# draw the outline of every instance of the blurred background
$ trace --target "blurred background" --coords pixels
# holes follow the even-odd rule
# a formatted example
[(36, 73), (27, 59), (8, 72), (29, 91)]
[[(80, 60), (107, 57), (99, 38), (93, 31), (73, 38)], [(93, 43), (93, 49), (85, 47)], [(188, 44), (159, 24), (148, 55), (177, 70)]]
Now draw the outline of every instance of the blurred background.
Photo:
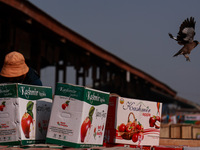
[[(195, 39), (200, 39), (200, 16), (199, 18), (200, 11), (199, 7), (200, 3), (198, 0), (190, 1), (184, 0), (180, 2), (171, 0), (167, 1), (161, 1), (157, 0), (149, 1), (135, 1), (129, 0), (125, 1), (119, 0), (101, 1), (83, 0), (85, 1), (69, 0), (61, 0), (57, 1), (53, 0), (44, 0), (40, 1), (34, 0), (29, 1), (63, 24), (106, 50), (119, 57), (130, 64), (140, 69), (168, 85), (176, 91), (179, 96), (183, 97), (199, 104), (200, 90), (200, 80), (199, 82), (200, 71), (199, 67), (200, 61), (200, 47), (197, 46), (190, 55), (191, 62), (186, 62), (184, 56), (172, 57), (181, 47), (176, 42), (169, 38), (168, 34), (169, 32), (176, 36), (179, 30), (179, 27), (186, 18), (193, 16), (196, 21), (196, 34)], [(46, 68), (42, 72), (42, 78), (44, 83), (50, 83), (46, 78)], [(68, 81), (74, 83), (73, 70), (71, 72), (71, 77)]]

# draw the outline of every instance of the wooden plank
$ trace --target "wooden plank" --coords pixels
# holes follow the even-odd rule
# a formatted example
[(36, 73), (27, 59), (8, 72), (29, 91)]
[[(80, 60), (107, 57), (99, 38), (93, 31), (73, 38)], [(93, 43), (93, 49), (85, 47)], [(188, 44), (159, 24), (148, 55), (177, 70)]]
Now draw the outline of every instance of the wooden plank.
[(164, 138), (160, 138), (159, 145), (164, 145), (171, 146), (169, 145), (174, 146), (185, 146), (196, 147), (200, 147), (200, 140), (188, 139), (174, 139)]
[(182, 132), (181, 138), (186, 139), (192, 139), (192, 125), (188, 124), (189, 125), (181, 125), (181, 134)]
[(192, 133), (193, 139), (197, 139), (198, 134), (200, 134), (200, 125), (193, 125), (192, 129)]
[(160, 137), (163, 138), (170, 138), (170, 125), (168, 124), (161, 124), (160, 133)]
[(181, 138), (181, 125), (177, 124), (172, 124), (170, 127), (170, 138), (176, 138), (174, 139)]

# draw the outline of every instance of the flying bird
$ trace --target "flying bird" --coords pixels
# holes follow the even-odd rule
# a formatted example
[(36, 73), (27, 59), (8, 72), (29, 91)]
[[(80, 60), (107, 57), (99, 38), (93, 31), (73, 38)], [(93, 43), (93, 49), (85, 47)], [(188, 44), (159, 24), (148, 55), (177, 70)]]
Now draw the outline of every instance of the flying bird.
[(174, 37), (170, 32), (169, 34), (170, 38), (174, 39), (175, 40), (176, 40), (179, 45), (183, 45), (183, 46), (173, 57), (180, 55), (183, 55), (186, 59), (186, 61), (190, 61), (190, 59), (188, 55), (190, 54), (190, 52), (200, 43), (196, 40), (193, 40), (195, 35), (195, 27), (196, 21), (195, 23), (194, 17), (190, 17), (190, 18), (185, 19), (182, 23), (179, 29), (179, 31), (177, 35), (177, 37)]

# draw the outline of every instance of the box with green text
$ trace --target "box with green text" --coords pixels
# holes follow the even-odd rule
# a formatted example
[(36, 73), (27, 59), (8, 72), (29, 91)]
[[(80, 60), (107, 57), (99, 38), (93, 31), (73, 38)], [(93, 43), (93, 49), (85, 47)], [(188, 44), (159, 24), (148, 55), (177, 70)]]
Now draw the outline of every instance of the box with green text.
[(107, 115), (108, 104), (109, 98), (109, 93), (81, 86), (69, 84), (57, 83), (50, 120), (47, 134), (47, 138), (46, 142), (49, 143), (67, 146), (67, 147), (82, 148), (87, 148), (95, 146), (103, 146), (103, 140), (104, 134)]
[(0, 145), (25, 145), (45, 142), (48, 125), (49, 120), (51, 111), (52, 103), (52, 88), (48, 87), (28, 85), (24, 84), (0, 84)]

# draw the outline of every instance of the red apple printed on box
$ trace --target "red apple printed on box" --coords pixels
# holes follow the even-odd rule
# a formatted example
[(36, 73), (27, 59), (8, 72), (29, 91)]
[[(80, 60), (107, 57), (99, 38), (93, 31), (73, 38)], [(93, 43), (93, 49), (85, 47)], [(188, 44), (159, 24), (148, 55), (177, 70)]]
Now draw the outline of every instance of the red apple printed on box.
[[(135, 122), (134, 124), (135, 120), (135, 117), (133, 113), (131, 113), (130, 113), (128, 117), (128, 120), (126, 124), (125, 123), (121, 123), (118, 127), (117, 129), (118, 133), (118, 136), (120, 136), (124, 139), (130, 139), (130, 137), (128, 137), (128, 135), (132, 136), (130, 135), (134, 132), (135, 128)], [(130, 119), (130, 115), (132, 114), (133, 118), (133, 123)]]
[(7, 102), (3, 101), (0, 106), (0, 111), (3, 111), (5, 107), (5, 103)]
[[(140, 143), (144, 138), (144, 133), (143, 135), (144, 129), (144, 128), (142, 124), (138, 121), (137, 120), (135, 117), (134, 113), (132, 112), (130, 112), (128, 116), (128, 119), (127, 124), (123, 123), (121, 123), (118, 127), (118, 136), (119, 136), (123, 137), (121, 138), (127, 140), (131, 140), (135, 143), (139, 141)], [(130, 120), (130, 116), (134, 117), (133, 118), (133, 121)]]
[(137, 125), (136, 126), (136, 131), (144, 131), (144, 128), (142, 124), (138, 121)]
[(69, 102), (71, 101), (66, 101), (66, 102), (62, 104), (62, 109), (65, 110), (67, 106), (68, 107), (69, 106)]
[(123, 123), (121, 123), (118, 127), (118, 131), (121, 132), (125, 132), (126, 128), (126, 125)]
[(84, 142), (85, 140), (85, 138), (87, 134), (88, 130), (90, 130), (93, 118), (92, 118), (95, 108), (96, 107), (92, 106), (89, 111), (88, 115), (83, 122), (81, 126), (81, 133), (80, 131), (81, 135), (80, 134), (81, 138), (81, 142)]
[(34, 103), (31, 101), (30, 100), (27, 104), (26, 111), (22, 117), (21, 122), (21, 124), (22, 130), (26, 138), (30, 138), (30, 134), (31, 130), (30, 127), (32, 123), (33, 126), (33, 111), (32, 113)]
[(161, 103), (157, 102), (157, 115), (153, 115), (153, 116), (149, 118), (149, 126), (151, 127), (155, 127), (157, 129), (161, 128), (160, 127), (160, 104)]

